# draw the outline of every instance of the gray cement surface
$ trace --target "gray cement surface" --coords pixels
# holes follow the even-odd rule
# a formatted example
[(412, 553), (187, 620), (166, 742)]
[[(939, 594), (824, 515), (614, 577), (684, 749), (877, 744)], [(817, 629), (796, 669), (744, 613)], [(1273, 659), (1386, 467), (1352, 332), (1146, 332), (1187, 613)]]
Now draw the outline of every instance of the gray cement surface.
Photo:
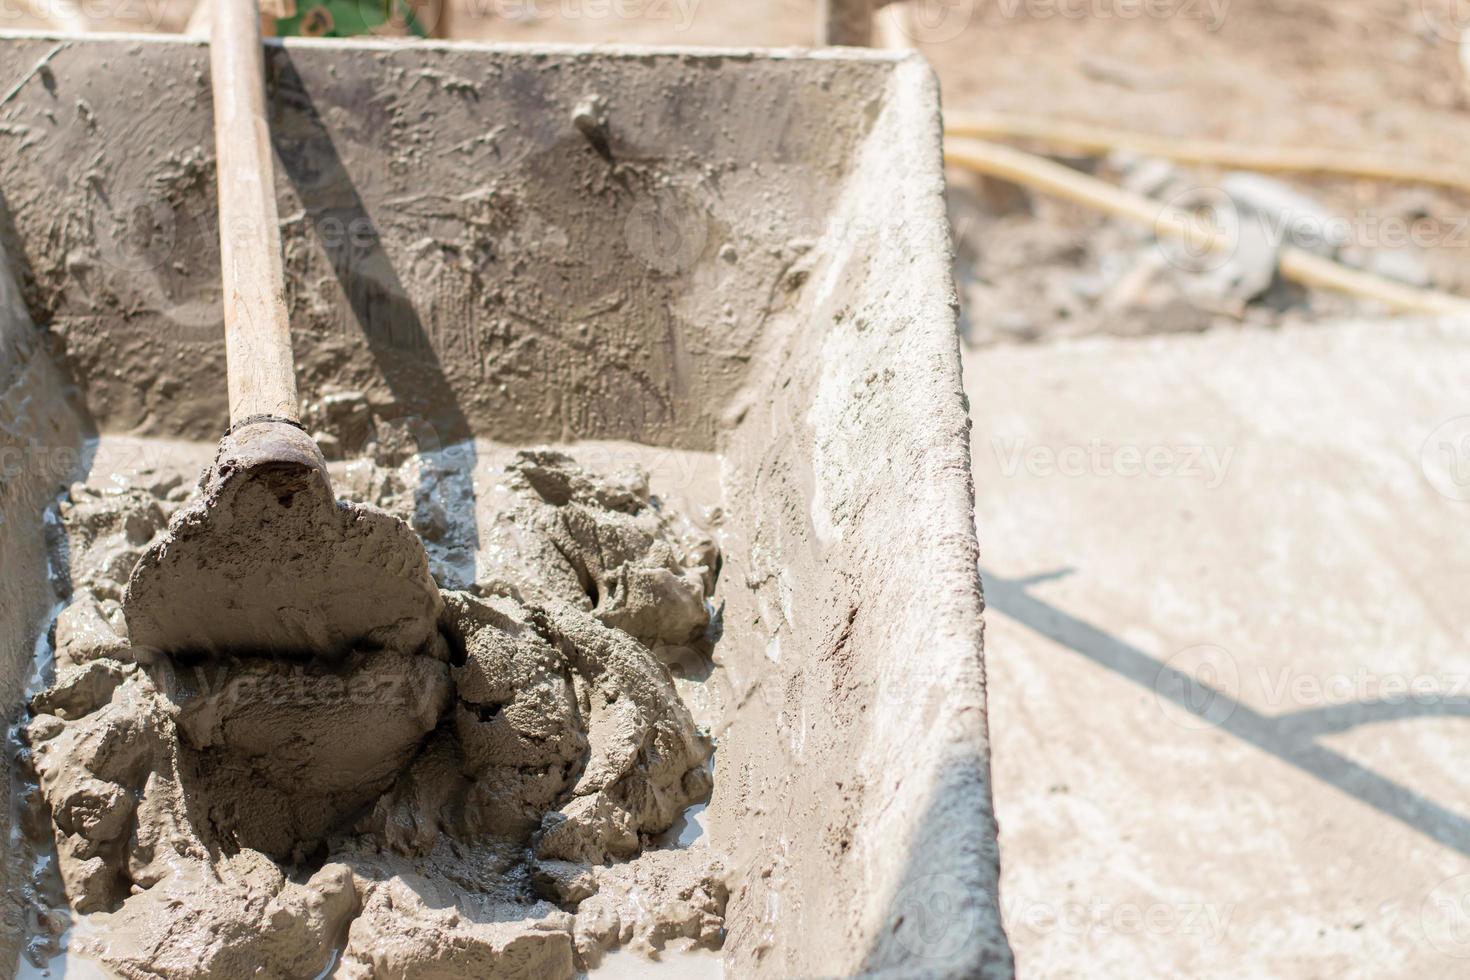
[(1470, 780), (1457, 764), (1470, 726), (1469, 555), (1456, 546), (1470, 520), (1469, 330), (1380, 320), (1300, 329), (998, 348), (967, 353), (966, 384), (972, 407), (995, 791), (1002, 857), (1001, 909), (1021, 977), (1455, 977), (1470, 974)]

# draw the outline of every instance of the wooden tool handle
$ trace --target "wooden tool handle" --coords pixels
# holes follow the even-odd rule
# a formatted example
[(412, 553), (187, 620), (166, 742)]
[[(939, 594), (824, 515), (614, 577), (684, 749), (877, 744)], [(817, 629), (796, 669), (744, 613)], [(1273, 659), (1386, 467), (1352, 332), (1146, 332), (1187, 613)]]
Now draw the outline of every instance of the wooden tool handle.
[(880, 0), (820, 0), (818, 14), (817, 45), (868, 46), (872, 44), (874, 11)]
[(259, 13), (256, 0), (212, 0), (216, 3), (211, 34), (211, 64), (217, 162), (221, 255), (230, 416), (232, 426), (254, 416), (272, 416), (299, 422), (298, 400), (284, 291), (282, 250), (274, 188), (273, 160), (265, 107), (264, 68)]

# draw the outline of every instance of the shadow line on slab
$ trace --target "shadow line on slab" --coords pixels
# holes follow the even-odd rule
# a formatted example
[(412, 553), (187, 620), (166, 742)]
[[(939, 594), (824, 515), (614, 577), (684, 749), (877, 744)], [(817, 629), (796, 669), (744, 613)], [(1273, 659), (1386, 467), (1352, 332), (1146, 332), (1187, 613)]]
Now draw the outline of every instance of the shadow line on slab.
[(1211, 726), (1241, 739), (1400, 822), (1431, 839), (1470, 858), (1470, 819), (1312, 740), (1317, 734), (1347, 730), (1358, 724), (1429, 715), (1470, 716), (1470, 699), (1446, 698), (1442, 704), (1389, 705), (1385, 702), (1357, 703), (1276, 716), (1263, 715), (1217, 687), (1180, 670), (1029, 593), (1030, 586), (1072, 573), (1070, 569), (1017, 579), (1007, 578), (980, 568), (987, 606), (1166, 699)]
[(1002, 914), (999, 880), (1000, 855), (995, 827), (987, 752), (977, 745), (970, 751), (963, 748), (939, 766), (929, 800), (914, 826), (901, 862), (902, 874), (894, 892), (887, 900), (882, 924), (871, 941), (856, 974), (864, 980), (918, 980), (1015, 980), (1015, 963)]

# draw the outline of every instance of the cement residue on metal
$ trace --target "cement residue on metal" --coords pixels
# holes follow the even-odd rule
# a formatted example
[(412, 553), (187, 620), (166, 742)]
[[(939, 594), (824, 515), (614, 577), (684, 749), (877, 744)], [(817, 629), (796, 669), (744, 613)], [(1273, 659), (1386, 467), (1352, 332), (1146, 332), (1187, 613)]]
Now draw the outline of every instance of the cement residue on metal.
[[(468, 591), (493, 550), (494, 521), (465, 521), (467, 479), (439, 479), (432, 494), (396, 473), (338, 460), (324, 427), (349, 459), (365, 407), (449, 448), (471, 439), (573, 443), (585, 467), (613, 472), (584, 451), (591, 440), (630, 440), (671, 453), (718, 452), (718, 500), (739, 501), (720, 526), (725, 636), (714, 672), (674, 678), (685, 705), (719, 734), (718, 790), (706, 812), (710, 838), (734, 869), (720, 960), (736, 975), (810, 976), (914, 972), (936, 977), (1004, 976), (1013, 966), (996, 904), (997, 848), (989, 785), (980, 595), (964, 397), (959, 377), (937, 82), (917, 54), (356, 43), (268, 45), (279, 202), (298, 385), (311, 399), (350, 389), (361, 394), (303, 416), (343, 498), (404, 502), (441, 588)], [(175, 41), (102, 36), (12, 40), (17, 65), (55, 56), (3, 109), (18, 150), (0, 158), (4, 245), (13, 252), (16, 292), (39, 325), (28, 333), (74, 387), (78, 420), (104, 432), (207, 441), (202, 469), (225, 421), (219, 291), (207, 47)], [(20, 710), (20, 664), (48, 610), (39, 516), (53, 491), (37, 476), (5, 488), (0, 679)], [(5, 447), (68, 417), (59, 384), (29, 400), (33, 424), (0, 426)], [(353, 477), (391, 482), (389, 494), (357, 494)], [(80, 101), (90, 108), (87, 124), (55, 124)], [(81, 437), (62, 427), (44, 444), (76, 448)], [(0, 379), (21, 362), (0, 342)], [(660, 494), (685, 486), (651, 470)], [(594, 144), (605, 108), (608, 158)], [(475, 464), (474, 500), (490, 485)]]
[[(593, 473), (555, 449), (520, 451), (480, 495), (465, 473), (421, 455), (401, 461), (382, 444), (378, 458), (353, 463), (338, 484), (429, 529), (431, 561), (445, 591), (439, 635), (414, 651), (360, 649), (332, 658), (173, 658), (130, 643), (120, 600), (131, 567), (187, 504), (191, 491), (177, 474), (144, 473), (113, 489), (74, 485), (59, 505), (54, 543), (58, 576), (72, 590), (54, 628), (54, 682), (34, 696), (22, 732), (36, 812), (49, 813), (65, 900), (86, 928), (73, 930), (72, 952), (124, 977), (314, 977), (474, 976), (569, 977), (594, 966), (610, 947), (719, 947), (728, 892), (723, 861), (711, 848), (669, 849), (667, 831), (712, 792), (711, 740), (682, 698), (670, 665), (696, 654), (707, 661), (719, 629), (710, 605), (721, 557), (710, 536), (651, 493), (646, 472)], [(466, 495), (479, 500), (477, 543), (437, 507)]]

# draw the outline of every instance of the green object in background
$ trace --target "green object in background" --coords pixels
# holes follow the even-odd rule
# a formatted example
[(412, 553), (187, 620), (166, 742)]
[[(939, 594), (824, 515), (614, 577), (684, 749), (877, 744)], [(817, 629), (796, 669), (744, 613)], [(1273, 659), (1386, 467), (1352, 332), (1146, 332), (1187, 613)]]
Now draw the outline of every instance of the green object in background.
[(278, 18), (275, 22), (277, 36), (346, 37), (365, 35), (390, 35), (426, 37), (430, 34), (412, 6), (403, 0), (298, 0), (297, 12), (292, 17)]

